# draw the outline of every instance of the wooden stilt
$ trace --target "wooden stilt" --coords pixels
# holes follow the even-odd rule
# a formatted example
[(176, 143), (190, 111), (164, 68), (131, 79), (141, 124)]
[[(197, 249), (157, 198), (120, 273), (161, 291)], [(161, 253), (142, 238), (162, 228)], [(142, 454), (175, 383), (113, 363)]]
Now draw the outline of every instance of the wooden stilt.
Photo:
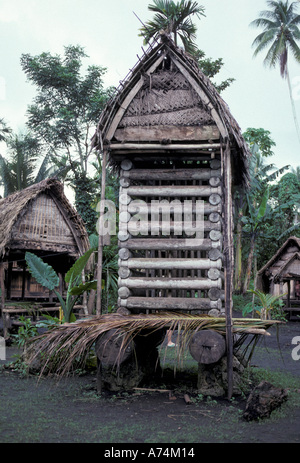
[(231, 157), (229, 144), (228, 141), (225, 151), (221, 151), (223, 159), (224, 173), (223, 171), (224, 179), (225, 211), (224, 228), (224, 254), (225, 264), (224, 268), (225, 280), (224, 284), (225, 294), (225, 305), (226, 327), (227, 366), (228, 396), (228, 400), (232, 399), (233, 389), (233, 335), (232, 326), (233, 328), (232, 319), (232, 293), (233, 283), (232, 279), (233, 271), (233, 238), (232, 233), (233, 233), (232, 210), (232, 196)]
[(99, 237), (98, 252), (97, 275), (97, 291), (96, 312), (97, 316), (100, 316), (102, 312), (101, 300), (102, 292), (102, 273), (103, 261), (102, 263), (103, 257), (103, 226), (104, 204), (105, 197), (106, 175), (107, 151), (105, 148), (103, 152), (102, 167), (101, 195), (100, 211), (99, 224)]

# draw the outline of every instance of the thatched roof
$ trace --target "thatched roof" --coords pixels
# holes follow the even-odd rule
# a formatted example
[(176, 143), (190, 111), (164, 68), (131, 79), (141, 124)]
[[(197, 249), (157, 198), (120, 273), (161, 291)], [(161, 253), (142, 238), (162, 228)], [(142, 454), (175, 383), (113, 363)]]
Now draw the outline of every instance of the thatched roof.
[(280, 247), (273, 257), (258, 271), (258, 278), (261, 279), (264, 275), (270, 279), (272, 279), (275, 283), (279, 281), (283, 275), (285, 270), (295, 259), (299, 259), (300, 255), (300, 238), (294, 237), (294, 236), (287, 239), (284, 244)]
[[(64, 194), (63, 190), (63, 186), (58, 180), (50, 178), (15, 193), (0, 201), (0, 257), (3, 258), (14, 245), (15, 240), (19, 240), (19, 249), (29, 249), (32, 242), (34, 249), (49, 250), (57, 250), (59, 246), (63, 246), (64, 237), (59, 235), (68, 230), (70, 244), (68, 248), (73, 250), (72, 255), (78, 256), (84, 253), (89, 247), (89, 242), (87, 233), (83, 222), (80, 216), (72, 206)], [(53, 214), (59, 215), (58, 220), (53, 220)], [(55, 223), (50, 225), (50, 220)], [(45, 200), (37, 202), (38, 199)], [(68, 249), (67, 244), (64, 248)], [(51, 233), (51, 239), (48, 238)], [(40, 243), (36, 244), (39, 239)]]
[[(156, 43), (149, 48), (139, 60), (128, 76), (121, 84), (115, 95), (108, 103), (101, 115), (96, 132), (93, 138), (93, 144), (99, 151), (106, 145), (109, 151), (116, 145), (125, 141), (117, 137), (123, 128), (127, 128), (127, 132), (136, 133), (142, 128), (144, 133), (152, 127), (163, 133), (163, 127), (168, 129), (164, 132), (172, 139), (172, 128), (181, 126), (192, 128), (207, 128), (214, 127), (218, 133), (218, 139), (224, 142), (229, 139), (235, 170), (235, 182), (244, 184), (248, 182), (248, 158), (250, 154), (249, 149), (243, 137), (239, 126), (231, 114), (227, 105), (209, 79), (199, 68), (195, 60), (183, 50), (177, 47), (171, 39), (164, 34), (160, 43)], [(111, 150), (109, 156), (109, 161), (114, 167), (118, 167), (118, 161)], [(157, 139), (156, 143), (166, 144), (166, 151), (171, 140), (161, 140)], [(201, 143), (200, 139), (196, 137), (194, 142)], [(140, 138), (132, 141), (141, 142)], [(152, 138), (149, 147), (151, 148)]]

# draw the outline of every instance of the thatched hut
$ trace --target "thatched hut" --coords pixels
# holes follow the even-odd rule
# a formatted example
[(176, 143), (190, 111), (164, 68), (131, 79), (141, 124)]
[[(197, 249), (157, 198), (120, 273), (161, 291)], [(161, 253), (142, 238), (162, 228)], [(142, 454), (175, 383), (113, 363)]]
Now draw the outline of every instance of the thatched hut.
[(83, 221), (67, 199), (63, 191), (63, 186), (57, 179), (48, 179), (15, 193), (0, 201), (0, 279), (2, 294), (2, 310), (4, 306), (4, 301), (22, 300), (33, 301), (51, 301), (52, 295), (44, 288), (35, 282), (26, 269), (25, 255), (26, 251), (33, 252), (54, 268), (56, 272), (60, 275), (61, 289), (63, 289), (63, 276), (78, 257), (89, 249), (89, 241)]
[(293, 312), (300, 311), (300, 238), (294, 237), (294, 236), (287, 239), (285, 243), (281, 246), (275, 254), (258, 272), (258, 288), (267, 293), (275, 295), (282, 295), (286, 303), (285, 311), (289, 313)]
[[(233, 184), (246, 186), (248, 179), (248, 149), (237, 123), (231, 114), (227, 105), (191, 56), (177, 47), (171, 39), (163, 35), (160, 42), (149, 48), (140, 59), (102, 114), (94, 138), (94, 145), (103, 152), (103, 159), (118, 172), (120, 177), (119, 266), (119, 306), (135, 312), (173, 309), (206, 312), (214, 308), (222, 312), (231, 310), (232, 246), (232, 188)], [(180, 207), (189, 202), (191, 210), (189, 224), (181, 222), (174, 208), (174, 200)], [(201, 226), (203, 231), (201, 243), (197, 234), (193, 239), (188, 239), (197, 222), (197, 202), (203, 205)], [(139, 220), (140, 229), (134, 228)]]
[[(212, 313), (226, 316), (228, 368), (228, 383), (232, 380), (232, 313), (233, 237), (233, 218), (232, 191), (234, 185), (248, 186), (248, 161), (249, 151), (236, 121), (231, 114), (227, 105), (191, 56), (176, 46), (166, 34), (162, 34), (159, 42), (154, 42), (139, 60), (126, 79), (122, 82), (116, 94), (101, 115), (92, 144), (103, 154), (102, 178), (102, 199), (104, 199), (104, 174), (107, 162), (120, 176), (119, 217), (119, 309), (135, 313), (149, 313), (174, 310), (191, 313)], [(104, 213), (103, 209), (100, 213), (100, 230), (102, 230)], [(101, 262), (101, 240), (97, 262)], [(101, 308), (98, 297), (98, 313)]]

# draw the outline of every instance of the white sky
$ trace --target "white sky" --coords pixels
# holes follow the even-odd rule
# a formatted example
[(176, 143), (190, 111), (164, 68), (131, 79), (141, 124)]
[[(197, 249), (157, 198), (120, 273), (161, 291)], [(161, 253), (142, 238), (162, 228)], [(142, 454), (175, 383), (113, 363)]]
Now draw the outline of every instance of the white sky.
[[(84, 47), (89, 57), (84, 63), (105, 66), (108, 71), (105, 77), (105, 86), (117, 85), (127, 74), (137, 61), (137, 54), (142, 55), (142, 38), (138, 36), (138, 30), (141, 25), (133, 12), (144, 22), (154, 15), (147, 9), (150, 0), (0, 0), (0, 114), (15, 131), (23, 130), (25, 126), (27, 106), (31, 103), (35, 92), (34, 87), (26, 81), (26, 77), (20, 66), (21, 53), (36, 55), (45, 52), (63, 55), (64, 46), (78, 44)], [(287, 82), (280, 77), (279, 69), (269, 70), (262, 65), (264, 54), (254, 59), (251, 44), (260, 31), (249, 27), (249, 23), (258, 17), (260, 11), (266, 9), (266, 0), (199, 0), (198, 4), (205, 6), (206, 16), (200, 20), (194, 19), (198, 27), (197, 45), (206, 52), (207, 57), (217, 58), (222, 57), (225, 64), (218, 80), (233, 76), (236, 80), (222, 95), (243, 131), (250, 127), (267, 129), (276, 143), (275, 156), (269, 160), (279, 167), (290, 163), (293, 167), (300, 165), (299, 145), (293, 120)], [(300, 67), (290, 55), (289, 63), (290, 73), (294, 91), (296, 110), (300, 121)]]

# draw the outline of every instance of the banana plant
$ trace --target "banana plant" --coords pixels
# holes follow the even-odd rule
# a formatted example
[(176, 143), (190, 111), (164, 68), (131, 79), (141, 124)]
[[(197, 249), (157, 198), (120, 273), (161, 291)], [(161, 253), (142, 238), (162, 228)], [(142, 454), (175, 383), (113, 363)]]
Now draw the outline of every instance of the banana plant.
[[(30, 252), (26, 252), (25, 258), (29, 271), (38, 283), (47, 288), (55, 293), (61, 305), (64, 317), (63, 322), (71, 322), (76, 320), (75, 316), (72, 311), (75, 304), (81, 294), (85, 291), (96, 287), (96, 281), (81, 284), (81, 275), (91, 255), (96, 249), (91, 248), (73, 264), (65, 276), (65, 281), (68, 286), (65, 300), (63, 296), (57, 289), (59, 284), (59, 277), (53, 268), (42, 260), (41, 258)], [(73, 293), (72, 290), (76, 290)]]

